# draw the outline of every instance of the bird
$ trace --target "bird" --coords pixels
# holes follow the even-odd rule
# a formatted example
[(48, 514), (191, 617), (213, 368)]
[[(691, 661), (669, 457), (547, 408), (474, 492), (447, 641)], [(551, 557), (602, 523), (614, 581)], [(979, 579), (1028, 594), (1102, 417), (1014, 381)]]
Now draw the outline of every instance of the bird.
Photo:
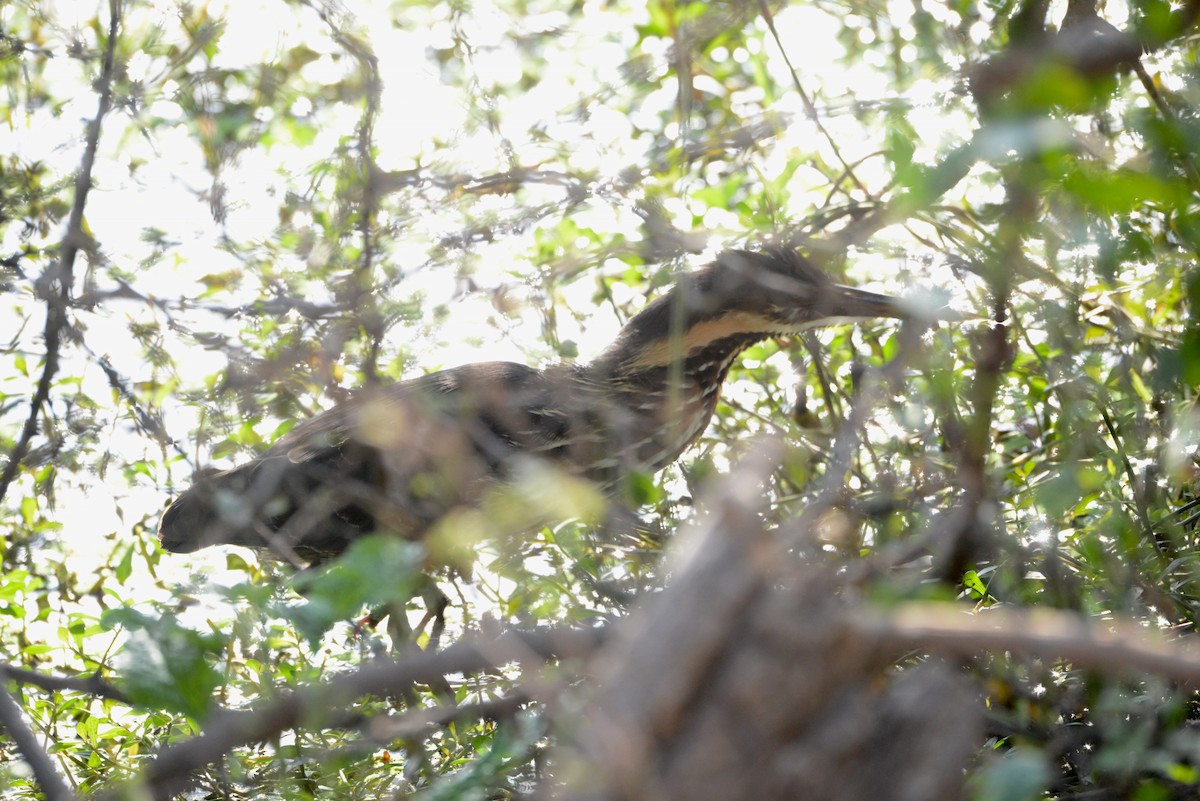
[(681, 274), (671, 289), (630, 318), (607, 348), (589, 363), (558, 363), (542, 369), (501, 361), (467, 364), (384, 386), (363, 389), (349, 399), (295, 426), (258, 457), (233, 468), (204, 474), (164, 509), (157, 534), (164, 550), (181, 554), (216, 545), (245, 545), (301, 565), (318, 565), (337, 557), (361, 537), (379, 531), (418, 541), (448, 513), (477, 504), (490, 488), (510, 482), (530, 463), (554, 468), (591, 483), (611, 498), (618, 496), (628, 475), (654, 473), (669, 465), (700, 438), (712, 418), (723, 383), (739, 354), (762, 339), (799, 333), (814, 327), (870, 318), (911, 318), (901, 299), (839, 284), (793, 247), (764, 247), (754, 250), (728, 249), (702, 268)]

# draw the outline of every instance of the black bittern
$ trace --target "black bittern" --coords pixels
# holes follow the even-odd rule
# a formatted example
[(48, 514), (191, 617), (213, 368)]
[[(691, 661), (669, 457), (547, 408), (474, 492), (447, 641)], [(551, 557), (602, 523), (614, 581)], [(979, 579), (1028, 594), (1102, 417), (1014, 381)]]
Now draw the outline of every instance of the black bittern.
[(908, 316), (896, 299), (837, 284), (794, 250), (771, 249), (760, 252), (728, 250), (703, 269), (682, 275), (674, 287), (631, 319), (600, 357), (587, 365), (561, 364), (539, 370), (507, 361), (473, 364), (370, 390), (295, 427), (253, 462), (199, 479), (162, 514), (158, 535), (166, 551), (187, 552), (215, 544), (237, 544), (267, 549), (294, 561), (319, 562), (341, 553), (358, 537), (378, 530), (417, 540), (450, 511), (477, 502), (490, 487), (513, 477), (526, 459), (542, 460), (615, 494), (630, 471), (655, 472), (676, 460), (705, 431), (734, 358), (754, 342), (844, 320)]

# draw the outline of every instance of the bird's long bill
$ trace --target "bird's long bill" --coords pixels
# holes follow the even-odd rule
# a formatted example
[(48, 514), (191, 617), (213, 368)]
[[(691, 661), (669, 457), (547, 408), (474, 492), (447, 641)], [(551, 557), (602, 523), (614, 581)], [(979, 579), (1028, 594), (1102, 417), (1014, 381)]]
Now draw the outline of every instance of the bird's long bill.
[(856, 319), (881, 317), (906, 318), (912, 315), (899, 298), (847, 286), (835, 285), (829, 299), (829, 317), (836, 318)]

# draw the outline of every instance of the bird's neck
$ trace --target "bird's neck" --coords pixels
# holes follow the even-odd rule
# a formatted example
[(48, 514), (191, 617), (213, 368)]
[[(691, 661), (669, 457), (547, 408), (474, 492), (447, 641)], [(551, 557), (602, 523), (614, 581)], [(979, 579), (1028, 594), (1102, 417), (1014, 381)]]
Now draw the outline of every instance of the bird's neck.
[(779, 324), (737, 306), (738, 297), (723, 298), (711, 291), (701, 291), (699, 276), (684, 275), (666, 294), (650, 303), (626, 323), (613, 342), (590, 367), (600, 373), (617, 377), (636, 376), (663, 368), (676, 369), (683, 364), (685, 374), (696, 366), (703, 366), (716, 362), (729, 361), (753, 342), (783, 332)]
[(687, 277), (628, 321), (613, 343), (583, 371), (591, 385), (601, 387), (621, 408), (614, 413), (626, 420), (631, 436), (615, 431), (627, 459), (642, 469), (655, 471), (670, 463), (698, 439), (707, 427), (718, 401), (720, 389), (736, 357), (749, 346), (777, 332), (765, 329), (763, 319), (742, 311), (725, 308), (710, 295), (698, 294)]
[(607, 388), (631, 432), (645, 432), (639, 437), (619, 437), (630, 445), (634, 459), (641, 468), (654, 472), (672, 462), (704, 433), (715, 409), (721, 387), (735, 359), (748, 347), (769, 334), (763, 333), (731, 333), (696, 346), (684, 336), (677, 338), (677, 343), (654, 341), (639, 343), (643, 348), (637, 352), (617, 350), (615, 345), (584, 370), (589, 381)]

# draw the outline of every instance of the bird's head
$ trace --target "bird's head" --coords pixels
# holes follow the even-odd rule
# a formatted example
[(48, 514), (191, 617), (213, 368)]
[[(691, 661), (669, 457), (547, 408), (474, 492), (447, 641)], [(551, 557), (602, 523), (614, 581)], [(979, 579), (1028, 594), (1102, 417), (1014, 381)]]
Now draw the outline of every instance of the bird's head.
[(911, 316), (904, 303), (897, 298), (838, 284), (794, 249), (774, 248), (758, 252), (739, 250), (725, 251), (709, 266), (686, 277), (681, 283), (682, 300), (689, 313), (689, 327), (727, 328), (732, 333), (757, 333), (767, 335), (792, 334), (817, 326), (878, 317), (905, 318)]
[(907, 303), (896, 298), (838, 284), (793, 249), (775, 248), (761, 251), (727, 250), (703, 269), (681, 276), (674, 290), (652, 303), (629, 322), (616, 341), (600, 359), (598, 363), (619, 371), (632, 371), (664, 366), (675, 360), (703, 352), (715, 343), (798, 333), (813, 327), (876, 317), (907, 318), (914, 315)]
[(204, 469), (198, 472), (191, 486), (167, 507), (160, 518), (158, 536), (163, 549), (175, 553), (188, 553), (214, 544), (261, 545), (261, 538), (254, 535), (254, 520), (268, 512), (269, 508), (255, 492), (254, 479), (262, 472), (260, 460), (229, 470)]

